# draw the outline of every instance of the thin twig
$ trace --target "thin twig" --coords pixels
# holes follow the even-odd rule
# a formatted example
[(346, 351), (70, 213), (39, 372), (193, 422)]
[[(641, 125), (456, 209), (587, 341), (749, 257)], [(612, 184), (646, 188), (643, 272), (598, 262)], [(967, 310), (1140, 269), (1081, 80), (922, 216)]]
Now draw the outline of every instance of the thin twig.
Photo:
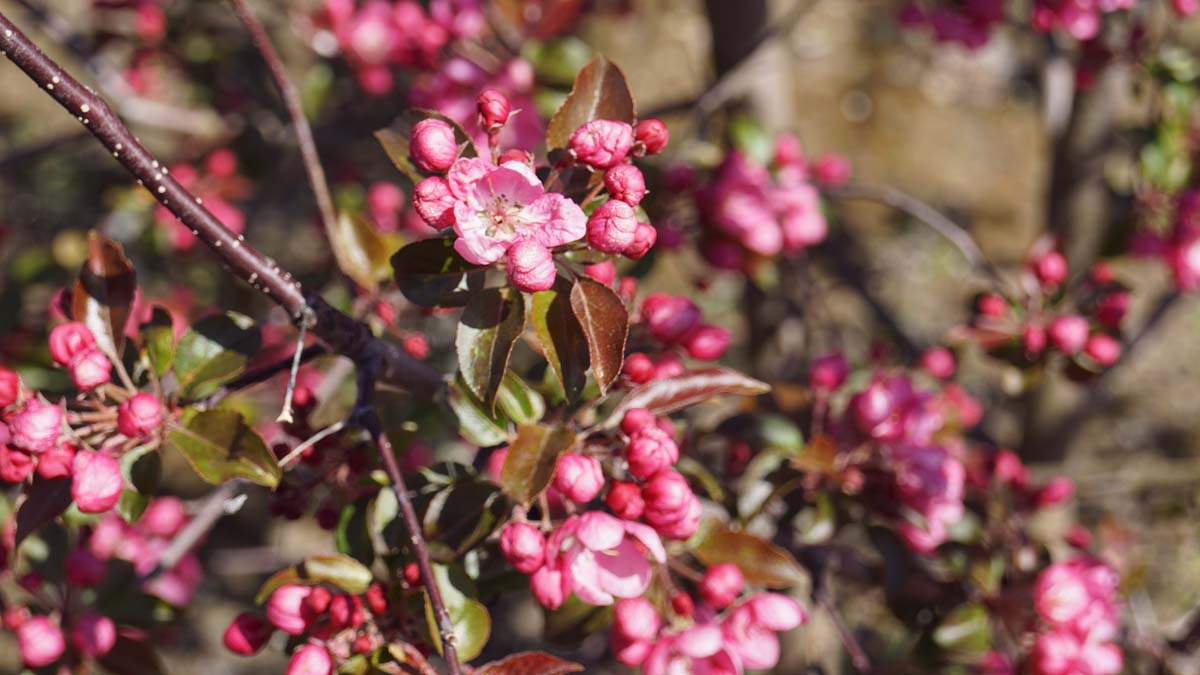
[(297, 445), (285, 456), (279, 462), (280, 469), (286, 469), (288, 464), (310, 447), (314, 446), (329, 436), (337, 433), (346, 428), (349, 422), (342, 420), (326, 427), (309, 438)]
[(300, 97), (267, 33), (245, 0), (230, 0), (236, 13), (249, 32), (254, 43), (267, 65), (284, 101), (296, 134), (303, 161), (317, 204), (325, 232), (328, 236), (335, 224), (336, 214), (324, 170), (319, 157), (311, 128), (305, 116)]
[(238, 478), (222, 484), (205, 497), (196, 513), (172, 539), (157, 561), (155, 567), (139, 578), (139, 583), (143, 583), (163, 572), (174, 568), (185, 555), (197, 545), (221, 517), (236, 511), (240, 506), (240, 502), (236, 502), (248, 481)]
[(854, 668), (860, 672), (868, 672), (871, 668), (870, 659), (841, 617), (840, 613), (828, 595), (823, 589), (814, 594), (817, 604), (824, 610), (831, 620), (848, 655)]
[(230, 395), (236, 392), (266, 381), (278, 374), (291, 368), (297, 360), (302, 364), (329, 352), (323, 345), (315, 344), (302, 350), (276, 362), (243, 374), (223, 386), (204, 400), (200, 405), (204, 408), (212, 408)]

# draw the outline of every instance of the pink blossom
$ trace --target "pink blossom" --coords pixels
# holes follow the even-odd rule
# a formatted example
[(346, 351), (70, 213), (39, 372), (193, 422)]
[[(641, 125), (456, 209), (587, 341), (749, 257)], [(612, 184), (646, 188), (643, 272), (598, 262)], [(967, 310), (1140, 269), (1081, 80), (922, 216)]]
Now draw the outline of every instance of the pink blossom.
[(12, 448), (5, 444), (0, 444), (0, 480), (10, 483), (21, 483), (35, 472), (35, 461), (32, 456), (16, 448)]
[(642, 665), (642, 675), (741, 675), (744, 669), (739, 658), (728, 646), (720, 628), (715, 625), (707, 624), (694, 626), (679, 632), (660, 637)]
[(285, 675), (329, 675), (332, 671), (332, 659), (326, 647), (314, 644), (306, 644), (294, 652), (286, 668)]
[(962, 500), (965, 480), (965, 467), (944, 448), (933, 446), (902, 445), (891, 449), (891, 458), (895, 468), (898, 494), (903, 506), (920, 516), (919, 522), (905, 521), (898, 528), (901, 535), (913, 550), (923, 553), (930, 552), (947, 539), (947, 529), (961, 519), (964, 511)]
[(1073, 355), (1082, 350), (1086, 343), (1088, 337), (1089, 327), (1086, 319), (1077, 315), (1062, 315), (1054, 318), (1049, 325), (1047, 333), (1050, 343), (1059, 351), (1067, 355)]
[(651, 641), (657, 635), (661, 622), (658, 612), (650, 602), (642, 597), (617, 599), (613, 609), (613, 632), (630, 640), (639, 641)]
[(553, 285), (557, 275), (552, 252), (541, 244), (530, 239), (525, 239), (516, 242), (509, 247), (506, 256), (506, 268), (509, 279), (516, 288), (525, 292), (536, 292), (550, 289)]
[(73, 382), (76, 388), (81, 391), (89, 391), (110, 381), (110, 377), (112, 365), (108, 358), (100, 349), (93, 347), (87, 349), (76, 355), (70, 363), (69, 370)]
[(129, 398), (119, 406), (117, 425), (120, 433), (130, 438), (142, 438), (147, 437), (157, 430), (162, 422), (162, 408), (160, 403), (154, 395), (149, 393), (139, 393)]
[(0, 409), (6, 408), (14, 404), (18, 399), (20, 392), (20, 379), (14, 371), (0, 367)]
[(702, 514), (702, 506), (683, 476), (673, 469), (667, 469), (661, 471), (645, 484), (642, 491), (642, 497), (645, 503), (644, 519), (661, 534), (670, 539), (685, 540), (697, 531)]
[(1056, 630), (1038, 636), (1030, 659), (1034, 675), (1115, 675), (1121, 671), (1124, 663), (1122, 651), (1115, 644), (1083, 638), (1070, 631)]
[(649, 479), (659, 472), (672, 466), (679, 460), (679, 449), (671, 436), (655, 426), (647, 426), (633, 433), (625, 450), (625, 457), (629, 464), (630, 473), (635, 477), (642, 480)]
[(579, 503), (589, 502), (597, 496), (603, 487), (604, 479), (602, 467), (596, 458), (575, 453), (564, 453), (558, 461), (554, 477), (554, 487), (566, 498)]
[(617, 199), (611, 199), (598, 207), (589, 218), (587, 224), (587, 238), (590, 245), (597, 250), (605, 253), (616, 254), (621, 253), (633, 243), (638, 224), (633, 208), (625, 202)]
[(934, 347), (923, 352), (920, 358), (921, 368), (938, 379), (948, 379), (953, 376), (955, 369), (955, 361), (953, 353), (945, 347)]
[(543, 141), (546, 122), (540, 115), (533, 99), (534, 87), (533, 69), (530, 63), (522, 59), (512, 59), (491, 71), (462, 57), (452, 57), (443, 61), (436, 71), (416, 79), (409, 93), (410, 102), (413, 106), (436, 110), (444, 114), (469, 131), (475, 145), (482, 152), (488, 148), (488, 133), (477, 127), (478, 115), (477, 97), (482, 90), (492, 89), (508, 97), (512, 113), (497, 137), (498, 146), (526, 150), (536, 150)]
[(117, 637), (115, 624), (111, 618), (92, 612), (85, 612), (77, 621), (71, 632), (72, 643), (80, 653), (95, 658), (102, 657), (112, 650)]
[(669, 142), (669, 132), (665, 124), (659, 119), (652, 118), (639, 121), (634, 127), (635, 142), (643, 146), (646, 154), (652, 155), (661, 152)]
[(77, 322), (71, 322), (56, 326), (50, 333), (48, 340), (50, 354), (53, 360), (60, 365), (67, 366), (74, 360), (76, 356), (95, 346), (95, 340), (91, 332), (84, 324)]
[(447, 176), (450, 189), (456, 200), (454, 208), (455, 230), (459, 236), (454, 247), (469, 262), (485, 265), (499, 260), (514, 243), (527, 240), (549, 248), (576, 241), (585, 235), (587, 218), (577, 204), (557, 193), (547, 193), (529, 166), (515, 162), (507, 162), (497, 167), (481, 159), (463, 158), (454, 163)]
[(723, 609), (731, 604), (740, 595), (744, 582), (743, 574), (737, 565), (731, 563), (716, 564), (706, 570), (698, 588), (701, 597), (712, 607), (716, 609)]
[(638, 205), (646, 194), (645, 180), (641, 170), (631, 164), (620, 164), (609, 169), (604, 175), (605, 188), (613, 199), (619, 200), (633, 206)]
[(572, 516), (551, 535), (548, 547), (546, 568), (562, 571), (563, 588), (568, 588), (586, 603), (598, 606), (610, 605), (618, 598), (639, 597), (647, 590), (651, 577), (651, 568), (647, 555), (657, 562), (666, 562), (665, 551), (657, 534), (649, 526), (620, 519), (600, 511), (589, 511), (580, 516)]
[(30, 399), (22, 410), (12, 418), (9, 424), (13, 445), (35, 454), (44, 452), (56, 444), (61, 432), (62, 418), (62, 409), (58, 406), (43, 402), (37, 399)]
[(595, 119), (584, 124), (574, 131), (569, 141), (568, 148), (578, 162), (585, 164), (595, 169), (606, 169), (614, 166), (626, 158), (632, 147), (634, 139), (633, 128), (627, 123), (615, 120)]
[(827, 391), (832, 391), (840, 388), (847, 378), (849, 373), (848, 363), (844, 355), (839, 352), (824, 355), (813, 360), (810, 371), (810, 385), (815, 388)]
[(567, 577), (561, 565), (557, 564), (545, 564), (530, 576), (530, 583), (531, 591), (538, 602), (548, 609), (553, 610), (562, 606), (571, 591)]
[(309, 622), (304, 611), (304, 601), (313, 590), (309, 587), (291, 584), (280, 587), (273, 592), (266, 606), (266, 615), (268, 619), (276, 628), (291, 635), (302, 635), (308, 627)]
[(413, 206), (422, 219), (431, 227), (441, 229), (454, 225), (454, 207), (456, 200), (450, 190), (450, 186), (446, 179), (440, 176), (433, 176), (424, 179), (415, 185), (413, 196)]
[(458, 146), (453, 128), (443, 120), (432, 118), (419, 121), (412, 130), (410, 138), (410, 152), (415, 164), (424, 172), (439, 173), (447, 170), (454, 164), (458, 151)]
[(690, 357), (699, 360), (705, 360), (710, 361), (719, 359), (724, 355), (731, 342), (731, 333), (726, 329), (719, 326), (705, 324), (699, 327), (688, 335), (684, 345)]
[(493, 89), (487, 89), (479, 94), (476, 100), (480, 126), (491, 135), (498, 132), (500, 128), (508, 121), (511, 109), (511, 104), (507, 97), (502, 93)]
[(687, 297), (670, 295), (661, 293), (651, 293), (644, 299), (641, 310), (642, 319), (656, 339), (669, 344), (673, 344), (682, 341), (695, 329), (699, 326), (702, 316), (699, 307)]
[(619, 517), (626, 520), (635, 520), (641, 517), (644, 511), (645, 504), (641, 494), (641, 488), (635, 483), (623, 481), (614, 481), (610, 487), (605, 499), (606, 503), (613, 512)]
[(505, 557), (515, 569), (526, 574), (531, 574), (541, 567), (545, 560), (546, 543), (545, 538), (537, 528), (527, 523), (521, 522), (510, 523), (500, 534), (500, 545), (501, 551)]
[(1034, 592), (1034, 600), (1039, 616), (1053, 627), (1065, 629), (1079, 635), (1100, 640), (1109, 640), (1116, 634), (1117, 622), (1116, 606), (1114, 598), (1120, 580), (1112, 569), (1100, 562), (1087, 558), (1078, 558), (1054, 564), (1044, 570), (1039, 577)]
[(65, 478), (72, 474), (74, 458), (76, 453), (74, 446), (67, 443), (59, 443), (40, 455), (37, 464), (37, 472), (40, 477), (47, 479)]
[(60, 658), (65, 650), (65, 641), (62, 631), (59, 626), (48, 618), (43, 616), (35, 616), (25, 621), (16, 631), (18, 646), (22, 660), (27, 667), (38, 668), (52, 664)]
[(1115, 337), (1102, 333), (1097, 333), (1090, 336), (1084, 348), (1084, 352), (1101, 366), (1111, 366), (1120, 358), (1121, 350), (1121, 344)]
[(246, 611), (237, 615), (230, 623), (223, 636), (223, 643), (230, 652), (243, 656), (249, 656), (258, 652), (267, 642), (273, 632), (273, 626), (258, 615)]
[(183, 501), (177, 497), (163, 496), (155, 499), (148, 505), (138, 521), (138, 525), (147, 533), (153, 536), (165, 538), (173, 537), (187, 523), (188, 517)]
[(635, 231), (633, 240), (630, 244), (622, 253), (627, 257), (633, 259), (640, 259), (653, 247), (657, 239), (657, 229), (649, 223), (639, 221)]
[(762, 593), (753, 596), (730, 611), (721, 627), (726, 647), (737, 657), (742, 666), (753, 669), (772, 669), (778, 662), (780, 651), (779, 641), (776, 633), (791, 630), (807, 621), (807, 614), (798, 602), (787, 596), (775, 593)]

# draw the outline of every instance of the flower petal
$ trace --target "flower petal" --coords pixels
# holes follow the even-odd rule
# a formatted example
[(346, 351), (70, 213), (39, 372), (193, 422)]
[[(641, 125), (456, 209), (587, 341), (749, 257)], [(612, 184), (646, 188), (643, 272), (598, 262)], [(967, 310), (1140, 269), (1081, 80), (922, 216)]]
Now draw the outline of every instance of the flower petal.
[(727, 646), (738, 655), (744, 667), (754, 669), (769, 669), (777, 665), (780, 654), (780, 645), (776, 634), (759, 626), (752, 625), (735, 640), (731, 639), (726, 642)]
[(582, 601), (595, 606), (605, 606), (613, 604), (614, 600), (613, 596), (602, 589), (600, 585), (599, 570), (594, 554), (589, 550), (580, 546), (570, 548), (566, 555), (566, 566), (564, 570), (566, 574), (571, 588)]
[(629, 540), (623, 540), (613, 551), (606, 553), (598, 553), (593, 556), (598, 570), (599, 587), (606, 593), (616, 597), (629, 598), (641, 596), (649, 586), (651, 575), (650, 565), (637, 545)]
[[(469, 234), (460, 236), (454, 243), (455, 250), (465, 259), (473, 264), (484, 265), (490, 264), (502, 258), (510, 245), (506, 242), (483, 236)], [(456, 208), (456, 212), (462, 204), (460, 203)]]
[(653, 528), (645, 524), (629, 521), (624, 521), (624, 526), (625, 530), (628, 534), (636, 539), (643, 545), (654, 560), (660, 563), (665, 562), (666, 558), (665, 550), (658, 534)]
[[(488, 161), (478, 158), (459, 158), (449, 170), (446, 177), (453, 195), (459, 200), (469, 200), (474, 193), (474, 185), (495, 168)], [(473, 207), (478, 208), (480, 204), (472, 204)]]
[(756, 623), (772, 631), (787, 631), (799, 626), (807, 620), (807, 614), (798, 602), (788, 596), (777, 593), (761, 593), (750, 599), (749, 604), (753, 610)]
[(576, 535), (581, 543), (590, 550), (597, 551), (605, 551), (616, 548), (624, 540), (626, 530), (623, 526), (621, 520), (607, 513), (599, 511), (589, 511), (579, 517)]
[(585, 236), (587, 227), (587, 217), (576, 203), (557, 193), (547, 193), (527, 206), (523, 215), (529, 223), (540, 223), (539, 227), (533, 228), (530, 236), (539, 243), (549, 248), (579, 240)]
[(694, 659), (707, 657), (717, 653), (723, 645), (723, 639), (720, 629), (714, 625), (698, 625), (688, 629), (679, 634), (676, 640), (676, 649), (681, 653)]

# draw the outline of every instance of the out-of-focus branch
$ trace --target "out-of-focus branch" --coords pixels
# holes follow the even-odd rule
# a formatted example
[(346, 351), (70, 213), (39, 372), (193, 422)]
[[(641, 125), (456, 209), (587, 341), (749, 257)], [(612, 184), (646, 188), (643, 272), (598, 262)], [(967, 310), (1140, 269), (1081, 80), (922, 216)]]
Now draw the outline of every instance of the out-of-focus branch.
[(336, 214), (326, 178), (317, 150), (311, 127), (305, 116), (300, 97), (267, 33), (245, 0), (230, 0), (236, 13), (249, 32), (254, 43), (267, 65), (283, 99), (296, 134), (303, 161), (317, 204), (320, 215), (327, 235), (335, 224)]

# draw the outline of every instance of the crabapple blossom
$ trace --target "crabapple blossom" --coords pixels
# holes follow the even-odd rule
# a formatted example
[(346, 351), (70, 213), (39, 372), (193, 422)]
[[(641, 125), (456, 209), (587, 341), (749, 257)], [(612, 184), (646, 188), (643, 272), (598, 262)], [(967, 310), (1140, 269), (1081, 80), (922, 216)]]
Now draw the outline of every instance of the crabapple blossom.
[(86, 612), (79, 617), (71, 630), (71, 642), (80, 653), (95, 658), (103, 657), (110, 652), (115, 644), (117, 635), (115, 624), (111, 618), (92, 612)]
[(333, 664), (331, 655), (325, 647), (314, 644), (305, 644), (294, 652), (286, 668), (285, 675), (328, 675), (332, 672)]
[(547, 290), (553, 286), (557, 274), (552, 253), (544, 246), (535, 241), (526, 239), (517, 242), (510, 246), (506, 254), (507, 272), (512, 284), (518, 289), (525, 292), (534, 292)]
[(1117, 339), (1109, 335), (1097, 332), (1089, 337), (1083, 351), (1101, 366), (1111, 366), (1121, 357), (1121, 344)]
[(39, 455), (37, 462), (37, 474), (42, 478), (47, 479), (64, 478), (70, 476), (73, 470), (73, 463), (76, 452), (74, 446), (67, 443), (59, 443)]
[(309, 622), (304, 611), (304, 601), (314, 591), (310, 587), (290, 584), (279, 587), (273, 592), (266, 606), (266, 617), (278, 629), (291, 635), (302, 635), (308, 627)]
[(48, 341), (51, 358), (61, 366), (67, 366), (74, 360), (76, 356), (95, 346), (95, 340), (93, 334), (84, 324), (77, 322), (71, 322), (56, 326), (49, 334)]
[(715, 360), (724, 355), (731, 341), (731, 334), (726, 328), (705, 324), (693, 331), (686, 337), (684, 345), (690, 357), (699, 360)]
[(594, 119), (584, 124), (574, 131), (567, 147), (577, 161), (594, 169), (609, 169), (624, 160), (632, 148), (634, 137), (633, 128), (627, 123), (614, 120)]
[(656, 424), (656, 418), (647, 408), (631, 408), (624, 413), (621, 422), (621, 429), (627, 436), (631, 436), (645, 428)]
[(753, 596), (730, 611), (721, 628), (725, 645), (737, 658), (741, 666), (752, 669), (770, 669), (777, 665), (780, 653), (779, 639), (776, 633), (791, 630), (807, 621), (807, 614), (798, 602), (787, 596), (776, 593), (761, 593)]
[(150, 535), (165, 538), (174, 537), (186, 523), (188, 519), (186, 508), (182, 500), (176, 497), (164, 496), (155, 499), (147, 506), (138, 522), (141, 528)]
[(722, 609), (730, 605), (740, 595), (744, 582), (743, 574), (737, 565), (730, 563), (723, 563), (709, 567), (701, 580), (698, 590), (705, 602), (715, 609)]
[(848, 363), (844, 355), (839, 352), (821, 356), (813, 360), (810, 370), (810, 384), (816, 389), (824, 391), (832, 391), (841, 387), (845, 382), (849, 373)]
[(274, 630), (270, 623), (257, 614), (244, 612), (237, 615), (230, 623), (223, 634), (223, 644), (230, 652), (243, 656), (250, 656), (261, 650), (266, 644)]
[(636, 478), (646, 480), (675, 464), (679, 458), (679, 448), (670, 436), (656, 426), (647, 426), (633, 433), (625, 450), (625, 457), (629, 464), (629, 471)]
[(631, 164), (620, 164), (607, 170), (604, 176), (605, 187), (612, 198), (626, 203), (631, 206), (637, 206), (642, 200), (647, 192), (644, 177), (640, 169)]
[(422, 120), (415, 125), (410, 135), (410, 150), (413, 160), (421, 170), (432, 173), (446, 172), (454, 163), (458, 152), (458, 146), (453, 128), (443, 120), (430, 118)]
[(20, 391), (20, 380), (16, 373), (6, 368), (0, 367), (0, 409), (6, 408), (13, 405), (19, 397)]
[(950, 379), (955, 373), (955, 360), (952, 352), (944, 347), (934, 347), (923, 352), (920, 358), (921, 368), (938, 379)]
[(645, 503), (643, 518), (661, 534), (669, 539), (684, 540), (690, 537), (698, 529), (702, 511), (701, 504), (682, 475), (670, 468), (658, 473), (643, 486), (642, 497)]
[(119, 432), (129, 438), (143, 438), (152, 434), (162, 423), (162, 407), (157, 398), (152, 394), (143, 392), (130, 397), (119, 406), (118, 411), (117, 427)]
[(70, 363), (69, 370), (73, 383), (79, 391), (89, 391), (110, 381), (111, 364), (108, 358), (99, 348), (91, 347), (77, 354)]
[(546, 543), (545, 538), (537, 528), (527, 523), (515, 522), (505, 527), (500, 536), (500, 547), (503, 554), (513, 567), (522, 573), (531, 574), (541, 567), (545, 561)]
[(699, 307), (688, 298), (660, 293), (652, 293), (645, 298), (642, 305), (642, 318), (653, 336), (660, 341), (671, 344), (680, 342), (699, 326), (702, 317)]
[(500, 92), (493, 89), (489, 89), (480, 93), (476, 100), (479, 116), (480, 126), (491, 135), (498, 131), (508, 120), (511, 109), (511, 104), (507, 97)]
[(34, 457), (16, 448), (12, 448), (5, 444), (0, 444), (0, 480), (10, 483), (20, 483), (34, 473), (36, 466)]
[(1094, 641), (1083, 638), (1068, 630), (1055, 630), (1040, 635), (1034, 645), (1031, 657), (1032, 671), (1035, 675), (1075, 675), (1083, 673), (1090, 675), (1115, 675), (1121, 672), (1124, 662), (1124, 658), (1120, 648), (1111, 643)]
[(454, 226), (454, 207), (456, 200), (450, 189), (450, 184), (442, 176), (432, 176), (424, 179), (416, 184), (413, 194), (413, 206), (422, 219), (431, 227), (441, 229)]
[(685, 629), (677, 633), (670, 633), (659, 638), (641, 665), (643, 675), (673, 675), (677, 673), (704, 673), (708, 675), (741, 675), (743, 671), (740, 661), (727, 644), (720, 628), (712, 624), (700, 624)]
[(604, 476), (600, 462), (594, 457), (571, 453), (564, 453), (558, 460), (553, 482), (554, 487), (566, 498), (578, 503), (587, 503), (596, 497), (604, 486)]
[(669, 142), (669, 132), (665, 124), (660, 119), (652, 118), (639, 121), (633, 128), (635, 141), (643, 146), (646, 154), (652, 155), (661, 152)]
[(587, 224), (587, 240), (592, 247), (601, 252), (613, 254), (621, 253), (633, 243), (638, 224), (633, 208), (625, 202), (617, 199), (611, 199), (598, 207), (589, 218)]
[(72, 466), (72, 476), (71, 495), (78, 509), (84, 513), (102, 513), (114, 507), (119, 500), (124, 485), (119, 463), (116, 459), (104, 453), (87, 450), (79, 450), (75, 455)]
[(66, 645), (62, 630), (55, 622), (44, 616), (35, 616), (25, 621), (16, 631), (17, 643), (22, 660), (27, 667), (38, 668), (54, 663), (63, 655)]
[(564, 570), (558, 565), (543, 565), (530, 576), (530, 587), (535, 599), (547, 609), (554, 610), (562, 606), (570, 594), (570, 590)]
[(1087, 321), (1084, 317), (1076, 315), (1063, 315), (1052, 320), (1048, 327), (1047, 334), (1050, 344), (1065, 355), (1074, 355), (1083, 349), (1087, 341), (1089, 329)]
[(1034, 274), (1043, 287), (1050, 289), (1056, 288), (1062, 284), (1066, 279), (1068, 271), (1066, 258), (1060, 252), (1052, 250), (1031, 261), (1030, 266)]
[(652, 641), (661, 626), (661, 620), (658, 613), (650, 602), (640, 597), (618, 599), (613, 606), (613, 632), (631, 640), (644, 641)]
[(645, 506), (641, 493), (641, 488), (635, 483), (624, 481), (615, 481), (611, 485), (605, 497), (605, 501), (609, 508), (619, 517), (625, 520), (636, 520), (642, 516)]
[(590, 278), (602, 284), (610, 286), (616, 280), (616, 269), (614, 264), (610, 259), (603, 262), (584, 266), (584, 273)]
[(635, 231), (633, 240), (622, 253), (627, 257), (633, 259), (640, 259), (653, 247), (657, 239), (657, 229), (649, 223), (640, 220)]
[(590, 511), (578, 516), (571, 516), (550, 537), (545, 568), (561, 570), (563, 587), (573, 592), (584, 602), (598, 606), (609, 606), (618, 598), (640, 597), (650, 584), (651, 568), (646, 556), (661, 564), (667, 558), (658, 535), (649, 526), (620, 519), (600, 511)]
[(38, 455), (53, 447), (60, 436), (63, 415), (61, 407), (35, 399), (30, 399), (21, 411), (8, 422), (12, 445)]

